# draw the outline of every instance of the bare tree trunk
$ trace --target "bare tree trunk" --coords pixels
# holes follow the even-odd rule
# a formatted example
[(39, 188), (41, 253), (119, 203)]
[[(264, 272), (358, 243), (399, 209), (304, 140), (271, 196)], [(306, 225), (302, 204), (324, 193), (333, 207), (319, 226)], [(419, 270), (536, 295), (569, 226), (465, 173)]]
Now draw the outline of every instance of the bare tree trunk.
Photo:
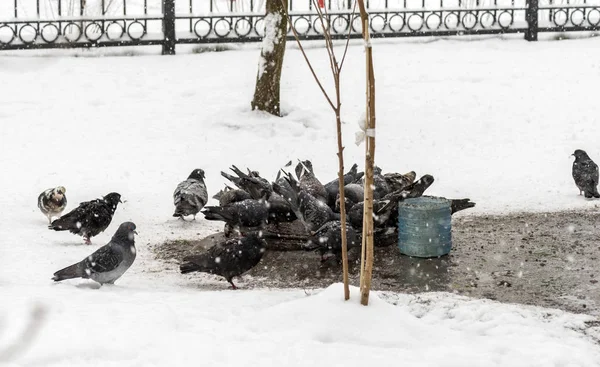
[[(338, 152), (338, 172), (340, 203), (340, 218), (341, 226), (343, 275), (344, 287), (344, 297), (346, 301), (350, 298), (348, 268), (347, 234), (346, 219), (344, 184), (344, 166), (341, 121), (341, 99), (340, 76), (347, 52), (350, 39), (350, 33), (347, 35), (345, 48), (340, 62), (339, 63), (334, 50), (330, 29), (326, 24), (325, 16), (315, 0), (311, 0), (316, 10), (322, 27), (325, 40), (326, 50), (327, 50), (336, 93), (335, 104), (323, 87), (320, 80), (306, 54), (295, 28), (292, 23), (291, 29), (293, 34), (305, 60), (316, 82), (328, 103), (333, 110), (336, 116), (336, 125)], [(354, 9), (350, 17), (352, 18), (354, 14)], [(280, 0), (283, 4), (286, 0)]]
[(266, 15), (264, 19), (265, 27), (265, 35), (263, 39), (260, 59), (254, 96), (251, 105), (253, 110), (257, 109), (277, 116), (281, 116), (280, 109), (280, 82), (286, 44), (286, 37), (288, 20), (287, 17), (287, 0), (267, 0), (266, 5)]

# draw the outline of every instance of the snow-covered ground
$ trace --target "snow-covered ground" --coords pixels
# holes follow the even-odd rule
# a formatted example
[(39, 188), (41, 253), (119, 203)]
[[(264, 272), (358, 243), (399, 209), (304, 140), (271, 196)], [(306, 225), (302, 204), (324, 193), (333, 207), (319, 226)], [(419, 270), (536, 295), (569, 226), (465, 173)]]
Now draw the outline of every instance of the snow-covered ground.
[[(419, 297), (379, 295), (386, 300), (397, 299), (396, 307), (373, 297), (370, 309), (343, 303), (338, 285), (317, 296), (307, 297), (302, 290), (229, 291), (224, 281), (204, 275), (180, 276), (175, 268), (154, 261), (147, 245), (178, 238), (198, 238), (221, 228), (202, 219), (183, 223), (172, 218), (172, 191), (196, 167), (205, 169), (211, 195), (224, 185), (218, 172), (233, 164), (254, 169), (271, 178), (289, 159), (311, 159), (323, 182), (334, 178), (336, 170), (334, 118), (297, 49), (289, 48), (283, 70), (282, 93), (284, 119), (249, 111), (260, 51), (245, 47), (233, 51), (172, 56), (106, 57), (48, 57), (48, 53), (0, 54), (0, 127), (0, 191), (0, 294), (0, 355), (21, 330), (29, 310), (36, 302), (46, 308), (46, 322), (40, 323), (40, 335), (12, 362), (16, 365), (180, 365), (194, 361), (205, 364), (361, 365), (370, 357), (380, 366), (404, 362), (416, 366), (600, 366), (600, 350), (592, 340), (578, 331), (589, 317), (434, 294)], [(596, 209), (599, 202), (580, 197), (571, 177), (571, 152), (581, 147), (599, 162), (596, 89), (600, 81), (598, 40), (529, 43), (488, 39), (481, 41), (408, 42), (395, 40), (374, 42), (377, 85), (377, 164), (387, 171), (430, 173), (437, 179), (427, 193), (455, 198), (469, 197), (478, 204), (469, 214), (575, 209)], [(37, 195), (44, 189), (64, 184), (71, 209), (82, 202), (117, 190), (126, 201), (118, 209), (110, 227), (86, 247), (78, 236), (46, 229), (47, 221), (36, 207)], [(98, 288), (90, 281), (69, 281), (54, 285), (50, 279), (53, 272), (80, 259), (109, 240), (119, 223), (131, 220), (138, 226), (138, 260), (115, 286)], [(360, 46), (351, 46), (343, 74), (343, 112), (347, 165), (363, 161), (364, 146), (354, 146), (354, 134), (364, 106), (364, 55)], [(331, 86), (324, 49), (312, 47), (307, 51), (327, 86)], [(223, 291), (202, 291), (207, 283), (223, 287)], [(118, 50), (101, 50), (78, 55), (115, 54)]]

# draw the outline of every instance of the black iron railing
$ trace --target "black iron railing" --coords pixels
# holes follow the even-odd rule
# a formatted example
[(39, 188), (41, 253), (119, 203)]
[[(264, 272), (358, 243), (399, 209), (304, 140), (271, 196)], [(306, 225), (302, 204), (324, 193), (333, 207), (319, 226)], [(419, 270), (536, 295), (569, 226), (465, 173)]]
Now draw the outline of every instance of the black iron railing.
[[(163, 54), (175, 54), (176, 44), (254, 42), (261, 41), (264, 31), (264, 0), (212, 0), (200, 3), (192, 0), (95, 0), (95, 13), (88, 11), (94, 0), (15, 0), (10, 15), (5, 2), (0, 9), (0, 49), (1, 50), (149, 45), (162, 45)], [(600, 0), (566, 0), (559, 4), (554, 0), (541, 4), (536, 0), (493, 0), (489, 1), (439, 0), (372, 0), (368, 1), (371, 36), (375, 38), (392, 37), (477, 35), (522, 33), (527, 40), (536, 41), (539, 32), (600, 31)], [(321, 4), (326, 11), (325, 26), (329, 28), (334, 39), (361, 37), (361, 23), (358, 14), (353, 13), (354, 0), (323, 0)], [(323, 39), (323, 27), (310, 0), (288, 0), (290, 20), (303, 40)], [(292, 31), (288, 29), (288, 38), (293, 39)], [(24, 3), (30, 3), (30, 8), (22, 8)], [(129, 10), (136, 7), (135, 14)], [(588, 1), (599, 1), (595, 5)]]

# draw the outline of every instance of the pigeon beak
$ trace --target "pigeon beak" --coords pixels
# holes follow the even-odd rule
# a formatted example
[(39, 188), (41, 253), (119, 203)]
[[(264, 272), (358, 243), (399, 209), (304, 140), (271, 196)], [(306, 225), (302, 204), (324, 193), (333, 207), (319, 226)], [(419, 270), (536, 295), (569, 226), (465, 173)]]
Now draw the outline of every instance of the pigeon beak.
[(135, 230), (133, 230), (133, 233), (137, 235), (139, 235), (137, 231)]

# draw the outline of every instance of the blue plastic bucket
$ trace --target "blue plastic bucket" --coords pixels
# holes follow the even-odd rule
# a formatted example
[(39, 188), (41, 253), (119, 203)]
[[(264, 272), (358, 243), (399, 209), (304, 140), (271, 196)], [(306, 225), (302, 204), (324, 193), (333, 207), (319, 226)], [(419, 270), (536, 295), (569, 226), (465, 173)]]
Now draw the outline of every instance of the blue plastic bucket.
[(444, 198), (430, 197), (420, 197), (405, 200), (399, 203), (398, 243), (401, 253), (410, 256), (426, 258), (442, 256), (448, 254), (452, 248), (451, 229), (451, 212), (450, 201)]

